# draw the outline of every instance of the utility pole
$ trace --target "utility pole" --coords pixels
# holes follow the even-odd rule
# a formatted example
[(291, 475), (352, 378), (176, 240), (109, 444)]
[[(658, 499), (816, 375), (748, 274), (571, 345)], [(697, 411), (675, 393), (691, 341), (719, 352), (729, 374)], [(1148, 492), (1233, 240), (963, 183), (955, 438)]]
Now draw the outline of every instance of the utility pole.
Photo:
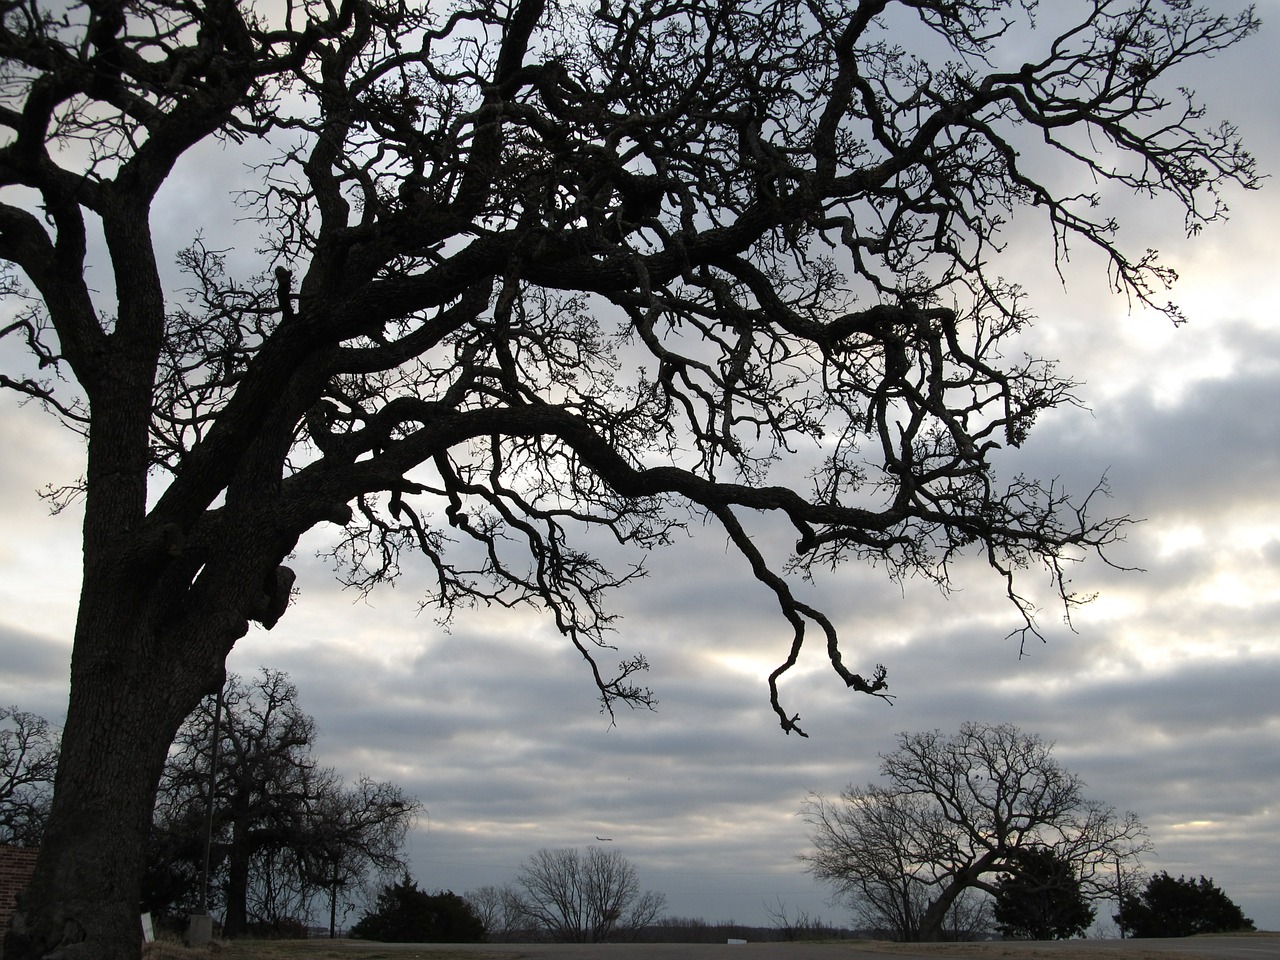
[(1116, 860), (1117, 896), (1117, 920), (1119, 927), (1120, 935), (1120, 939), (1125, 939), (1125, 929), (1123, 923), (1123, 917), (1124, 895), (1121, 868), (1121, 861), (1118, 854)]
[(220, 685), (216, 698), (212, 737), (206, 812), (204, 853), (198, 910), (190, 916), (187, 937), (187, 945), (196, 946), (207, 944), (212, 940), (212, 919), (208, 911), (208, 895), (215, 794), (217, 781), (217, 771), (220, 740), (220, 724), (223, 705), (223, 689)]

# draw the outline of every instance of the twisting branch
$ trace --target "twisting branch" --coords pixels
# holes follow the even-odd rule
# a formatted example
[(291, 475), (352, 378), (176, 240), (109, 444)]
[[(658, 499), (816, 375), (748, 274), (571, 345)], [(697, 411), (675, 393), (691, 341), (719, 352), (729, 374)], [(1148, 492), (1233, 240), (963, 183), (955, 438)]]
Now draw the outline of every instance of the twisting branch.
[[(1251, 35), (1254, 14), (1095, 0), (1055, 36), (1031, 33), (1020, 69), (995, 69), (996, 52), (1020, 26), (1018, 6), (996, 2), (663, 1), (595, 10), (533, 1), (457, 6), (448, 16), (363, 0), (254, 12), (222, 0), (199, 6), (148, 0), (137, 5), (91, 4), (77, 20), (26, 4), (0, 22), (0, 189), (0, 252), (41, 298), (0, 330), (41, 368), (76, 378), (65, 391), (25, 370), (0, 373), (0, 387), (41, 401), (90, 439), (88, 564), (108, 583), (126, 559), (157, 577), (149, 621), (177, 632), (216, 621), (222, 653), (263, 613), (263, 590), (307, 529), (323, 520), (344, 525), (332, 552), (347, 581), (363, 591), (400, 575), (403, 549), (424, 554), (434, 574), (423, 601), (445, 618), (465, 604), (538, 605), (582, 653), (605, 704), (652, 702), (631, 680), (645, 661), (625, 656), (615, 678), (595, 664), (614, 627), (606, 595), (642, 572), (640, 562), (614, 573), (592, 552), (593, 536), (645, 550), (663, 545), (696, 509), (715, 516), (792, 628), (786, 656), (768, 682), (784, 731), (802, 731), (780, 704), (778, 684), (816, 625), (833, 669), (850, 689), (886, 698), (886, 670), (849, 670), (833, 623), (793, 594), (788, 581), (860, 559), (947, 585), (958, 557), (981, 556), (1004, 583), (1026, 637), (1040, 635), (1017, 576), (1031, 564), (1046, 568), (1068, 613), (1075, 603), (1063, 567), (1120, 539), (1128, 518), (1096, 519), (1054, 482), (996, 476), (994, 452), (1022, 444), (1040, 413), (1077, 402), (1075, 385), (1042, 359), (1006, 360), (1003, 346), (1031, 322), (1027, 292), (995, 273), (1008, 219), (1022, 207), (1039, 212), (1061, 258), (1079, 241), (1104, 251), (1116, 289), (1149, 306), (1172, 275), (1153, 254), (1131, 255), (1092, 194), (1040, 179), (1037, 160), (1063, 157), (1085, 177), (1179, 203), (1192, 232), (1222, 216), (1221, 190), (1259, 184), (1253, 163), (1230, 126), (1201, 129), (1203, 109), (1177, 89), (1178, 71)], [(243, 260), (198, 238), (176, 256), (190, 279), (182, 301), (165, 290), (147, 210), (182, 156), (211, 137), (254, 146), (253, 178), (238, 199), (261, 235), (258, 275), (238, 279)], [(89, 290), (88, 213), (102, 223), (115, 288), (107, 295)], [(797, 532), (793, 550), (755, 539), (743, 520), (752, 510), (784, 515)], [(876, 28), (895, 8), (919, 22), (890, 45)], [(951, 51), (941, 63), (910, 52), (925, 39)], [(146, 470), (168, 474), (154, 503), (146, 498)]]

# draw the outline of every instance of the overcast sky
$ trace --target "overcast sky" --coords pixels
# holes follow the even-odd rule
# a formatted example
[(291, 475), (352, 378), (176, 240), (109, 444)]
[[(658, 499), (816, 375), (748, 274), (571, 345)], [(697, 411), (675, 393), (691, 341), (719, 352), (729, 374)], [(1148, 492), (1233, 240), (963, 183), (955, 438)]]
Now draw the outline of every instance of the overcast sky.
[[(1158, 246), (1183, 277), (1175, 292), (1191, 322), (1179, 330), (1108, 295), (1100, 265), (1082, 254), (1069, 267), (1065, 291), (1035, 243), (1019, 243), (1004, 272), (1025, 284), (1041, 317), (1027, 348), (1059, 358), (1090, 406), (1045, 417), (1005, 470), (1055, 477), (1081, 492), (1105, 473), (1113, 494), (1103, 511), (1143, 519), (1113, 557), (1135, 573), (1085, 563), (1074, 584), (1100, 598), (1076, 615), (1074, 634), (1046, 610), (1047, 642), (1019, 659), (1014, 618), (996, 580), (978, 565), (959, 566), (949, 599), (924, 582), (895, 587), (878, 571), (848, 566), (816, 589), (845, 636), (846, 662), (861, 673), (885, 663), (895, 704), (847, 693), (816, 647), (784, 681), (785, 704), (800, 714), (810, 739), (783, 736), (768, 705), (765, 677), (786, 653), (788, 627), (717, 530), (707, 528), (647, 561), (651, 577), (615, 597), (620, 653), (645, 652), (658, 710), (601, 717), (585, 665), (550, 623), (524, 614), (488, 611), (461, 616), (446, 633), (416, 607), (412, 577), (364, 602), (340, 590), (306, 544), (298, 556), (300, 602), (271, 633), (255, 628), (232, 653), (231, 669), (247, 676), (263, 665), (289, 672), (320, 729), (318, 757), (352, 779), (361, 774), (397, 781), (430, 811), (411, 839), (413, 875), (423, 887), (464, 890), (512, 880), (520, 862), (540, 847), (587, 846), (602, 836), (637, 865), (643, 886), (666, 894), (669, 914), (765, 924), (767, 905), (849, 923), (794, 859), (808, 844), (797, 810), (806, 792), (868, 782), (899, 731), (956, 730), (964, 720), (1011, 723), (1055, 741), (1057, 758), (1087, 781), (1089, 796), (1137, 813), (1151, 830), (1147, 870), (1210, 876), (1263, 928), (1280, 929), (1280, 344), (1280, 183), (1230, 198), (1232, 220), (1186, 242), (1177, 213), (1112, 200), (1130, 216), (1129, 249)], [(78, 514), (50, 517), (34, 491), (80, 476), (80, 450), (37, 410), (0, 398), (0, 701), (62, 721), (78, 578)], [(1242, 129), (1265, 174), (1280, 173), (1280, 0), (1265, 0), (1263, 34), (1205, 67), (1198, 91)], [(182, 183), (157, 217), (174, 229), (198, 221), (207, 196)]]

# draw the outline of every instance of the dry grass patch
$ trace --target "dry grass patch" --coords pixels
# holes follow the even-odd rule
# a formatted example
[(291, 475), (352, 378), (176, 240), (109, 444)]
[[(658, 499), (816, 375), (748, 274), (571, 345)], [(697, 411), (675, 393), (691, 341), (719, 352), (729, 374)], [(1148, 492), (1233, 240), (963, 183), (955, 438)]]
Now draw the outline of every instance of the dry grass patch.
[[(401, 951), (391, 951), (378, 944), (354, 944), (342, 941), (341, 945), (325, 941), (247, 940), (216, 940), (205, 946), (191, 947), (175, 941), (159, 941), (143, 946), (143, 960), (411, 960), (414, 954)], [(494, 960), (503, 956), (510, 960), (510, 955), (470, 951), (434, 951), (430, 953), (431, 960)]]

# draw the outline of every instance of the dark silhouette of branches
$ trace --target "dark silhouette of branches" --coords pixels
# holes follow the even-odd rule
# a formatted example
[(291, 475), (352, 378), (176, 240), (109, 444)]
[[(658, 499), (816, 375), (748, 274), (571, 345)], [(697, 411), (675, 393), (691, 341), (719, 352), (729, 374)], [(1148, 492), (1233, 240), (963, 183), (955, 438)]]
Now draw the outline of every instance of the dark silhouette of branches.
[[(211, 696), (181, 728), (161, 781), (155, 817), (154, 858), (163, 889), (182, 894), (184, 885), (173, 878), (197, 875), (202, 865), (210, 782), (215, 783), (211, 822), (211, 879), (223, 908), (222, 933), (228, 937), (242, 936), (255, 926), (266, 926), (308, 915), (315, 901), (322, 899), (333, 927), (341, 898), (372, 879), (395, 875), (405, 869), (402, 845), (422, 805), (395, 784), (362, 777), (350, 787), (331, 769), (321, 766), (312, 753), (316, 723), (299, 705), (297, 687), (280, 671), (264, 670), (250, 681), (231, 676), (222, 695), (216, 760), (213, 755), (216, 702)], [(156, 901), (149, 905), (153, 910), (185, 905)]]
[[(785, 637), (768, 695), (783, 731), (804, 734), (778, 685), (814, 629), (839, 680), (858, 692), (887, 697), (887, 670), (854, 664), (829, 619), (789, 584), (856, 561), (947, 585), (958, 558), (979, 556), (1003, 579), (1022, 638), (1038, 636), (1035, 605), (1017, 586), (1023, 570), (1045, 568), (1067, 611), (1076, 603), (1065, 569), (1122, 537), (1127, 518), (1094, 515), (1096, 490), (1073, 496), (1049, 479), (995, 474), (993, 451), (1021, 445), (1041, 413), (1076, 402), (1077, 387), (1046, 358), (1008, 356), (1011, 339), (1031, 321), (1030, 291), (997, 271), (1013, 217), (1040, 226), (1061, 259), (1080, 244), (1102, 252), (1112, 286), (1135, 302), (1178, 315), (1162, 298), (1173, 273), (1152, 252), (1131, 253), (1100, 196), (1109, 187), (1178, 204), (1192, 233), (1223, 216), (1222, 190), (1257, 186), (1253, 161), (1230, 126), (1210, 123), (1183, 80), (1187, 66), (1219, 54), (1257, 30), (1253, 11), (1117, 0), (1085, 1), (1049, 32), (1012, 0), (753, 0), (552, 5), (542, 0), (461, 0), (445, 9), (390, 0), (294, 1), (256, 8), (230, 0), (94, 0), (72, 7), (35, 1), (0, 6), (0, 261), (6, 367), (0, 387), (47, 410), (87, 440), (84, 482), (50, 488), (55, 507), (84, 496), (83, 582), (59, 786), (30, 902), (5, 955), (40, 956), (82, 935), (99, 957), (132, 955), (129, 912), (142, 855), (121, 866), (115, 850), (143, 850), (153, 785), (181, 720), (222, 681), (226, 654), (251, 625), (275, 626), (297, 585), (286, 561), (308, 530), (335, 524), (332, 557), (344, 581), (363, 590), (399, 577), (406, 550), (427, 558), (424, 602), (446, 620), (464, 606), (538, 607), (582, 654), (605, 708), (652, 705), (640, 653), (614, 654), (609, 592), (642, 573), (642, 554), (710, 517), (778, 604)], [(177, 250), (152, 230), (162, 189), (208, 173), (196, 160), (218, 145), (221, 165), (249, 167), (233, 202), (257, 237), (202, 238), (198, 223)], [(762, 512), (794, 528), (794, 551), (756, 535)]]
[(942, 940), (947, 918), (968, 890), (998, 894), (997, 874), (1019, 875), (1023, 859), (1043, 852), (1070, 872), (1074, 888), (1086, 901), (1111, 896), (1116, 864), (1134, 865), (1148, 846), (1145, 828), (1133, 812), (1121, 814), (1084, 796), (1081, 777), (1061, 767), (1052, 756), (1052, 744), (1007, 724), (966, 723), (951, 737), (937, 731), (899, 735), (897, 749), (881, 756), (881, 771), (888, 785), (848, 786), (836, 801), (812, 792), (801, 808), (811, 828), (812, 851), (800, 856), (810, 873), (856, 907), (870, 926), (891, 930), (902, 941)]
[(59, 740), (57, 732), (41, 717), (15, 707), (0, 707), (0, 843), (39, 846), (48, 813), (59, 754)]

